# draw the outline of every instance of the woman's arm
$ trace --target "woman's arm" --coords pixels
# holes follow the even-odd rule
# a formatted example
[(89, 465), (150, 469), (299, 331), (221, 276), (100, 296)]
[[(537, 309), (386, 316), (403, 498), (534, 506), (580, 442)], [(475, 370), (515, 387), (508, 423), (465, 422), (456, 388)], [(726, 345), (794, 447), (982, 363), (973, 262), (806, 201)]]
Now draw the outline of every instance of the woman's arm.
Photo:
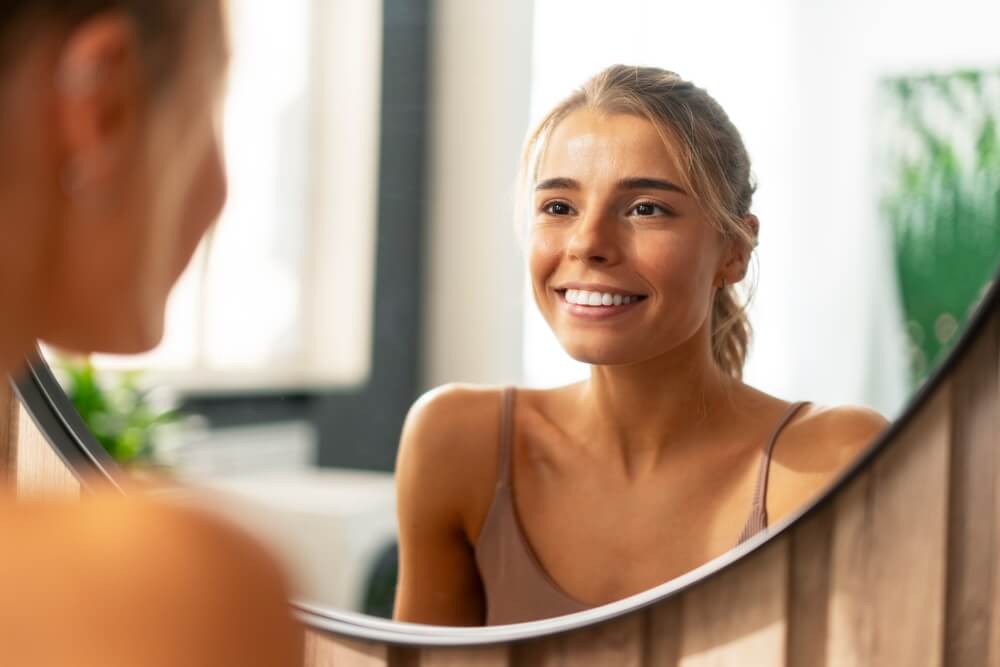
[(474, 555), (474, 541), (492, 496), (496, 446), (489, 446), (491, 432), (495, 440), (496, 428), (488, 416), (498, 417), (498, 410), (482, 391), (451, 386), (431, 392), (416, 403), (408, 415), (403, 431), (396, 469), (397, 503), (400, 552), (400, 574), (393, 617), (400, 621), (445, 625), (483, 625), (485, 621), (485, 599)]

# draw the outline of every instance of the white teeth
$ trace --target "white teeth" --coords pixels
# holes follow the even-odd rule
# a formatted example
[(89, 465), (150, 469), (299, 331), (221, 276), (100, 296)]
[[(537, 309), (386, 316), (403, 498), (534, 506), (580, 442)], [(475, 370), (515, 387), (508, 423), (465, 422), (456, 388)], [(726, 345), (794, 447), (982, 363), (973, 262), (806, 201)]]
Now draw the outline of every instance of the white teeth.
[(567, 289), (564, 295), (565, 299), (568, 303), (593, 307), (597, 307), (602, 306), (607, 307), (628, 304), (638, 300), (637, 296), (627, 296), (620, 294), (594, 292), (590, 292), (585, 290)]

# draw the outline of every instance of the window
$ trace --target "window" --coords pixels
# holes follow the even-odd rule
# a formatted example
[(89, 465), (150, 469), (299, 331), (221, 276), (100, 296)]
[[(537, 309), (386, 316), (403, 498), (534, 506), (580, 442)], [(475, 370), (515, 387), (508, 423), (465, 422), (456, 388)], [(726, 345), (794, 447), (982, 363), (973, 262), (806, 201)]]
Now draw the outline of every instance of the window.
[(225, 104), (225, 148), (230, 194), (220, 221), (178, 284), (168, 306), (166, 338), (155, 351), (137, 358), (100, 358), (103, 367), (140, 368), (178, 388), (232, 390), (264, 388), (357, 385), (365, 381), (370, 366), (382, 32), (381, 3), (364, 0), (290, 0), (278, 3), (237, 0), (229, 3), (233, 58)]

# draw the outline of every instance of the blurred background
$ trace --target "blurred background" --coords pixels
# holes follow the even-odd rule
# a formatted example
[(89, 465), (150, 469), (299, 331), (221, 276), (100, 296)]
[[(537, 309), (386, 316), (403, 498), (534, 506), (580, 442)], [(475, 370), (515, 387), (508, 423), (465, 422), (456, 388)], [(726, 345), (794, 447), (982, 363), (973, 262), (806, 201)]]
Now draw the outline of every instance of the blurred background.
[(598, 70), (615, 63), (654, 65), (675, 71), (712, 93), (742, 132), (760, 185), (754, 207), (762, 226), (750, 313), (755, 332), (745, 380), (784, 399), (868, 405), (893, 418), (957, 337), (996, 269), (1000, 239), (1000, 71), (1000, 4), (957, 0), (945, 8), (928, 0), (723, 1), (439, 0), (230, 0), (234, 59), (224, 120), (231, 195), (221, 220), (171, 298), (166, 338), (158, 350), (139, 358), (50, 359), (95, 437), (125, 466), (157, 479), (196, 482), (220, 508), (272, 541), (294, 567), (302, 599), (383, 616), (390, 614), (395, 574), (395, 513), (391, 474), (402, 420), (421, 392), (447, 382), (552, 386), (586, 377), (587, 369), (564, 355), (527, 297), (524, 259), (514, 231), (514, 190), (521, 142), (533, 121)]

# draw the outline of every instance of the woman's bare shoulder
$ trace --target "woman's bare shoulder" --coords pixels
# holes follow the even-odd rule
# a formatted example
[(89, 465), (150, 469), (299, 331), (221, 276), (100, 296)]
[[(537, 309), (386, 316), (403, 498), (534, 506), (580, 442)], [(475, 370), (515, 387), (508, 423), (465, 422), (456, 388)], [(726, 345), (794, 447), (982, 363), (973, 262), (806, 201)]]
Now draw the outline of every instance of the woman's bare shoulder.
[[(452, 383), (430, 390), (418, 399), (411, 408), (404, 424), (403, 447), (419, 448), (421, 455), (436, 457), (443, 455), (478, 458), (484, 455), (495, 458), (499, 439), (502, 402), (505, 387)], [(550, 404), (569, 388), (547, 389), (531, 389), (517, 388), (515, 401), (517, 413), (547, 412)]]
[(818, 406), (810, 405), (805, 408), (797, 429), (802, 436), (818, 445), (851, 459), (873, 442), (889, 423), (881, 414), (870, 408), (852, 405), (834, 406)]
[(503, 391), (502, 387), (452, 383), (432, 389), (421, 396), (411, 407), (406, 420), (406, 428), (415, 429), (422, 435), (436, 435), (435, 440), (457, 434), (471, 435), (470, 431), (480, 435), (490, 429), (497, 430), (500, 406)]
[(831, 407), (809, 404), (802, 408), (782, 432), (774, 450), (774, 464), (771, 468), (772, 482), (768, 500), (768, 512), (773, 520), (778, 520), (799, 508), (831, 483), (859, 457), (877, 438), (887, 425), (887, 420), (874, 410), (857, 406), (843, 406)]
[(503, 388), (462, 384), (448, 384), (429, 391), (418, 399), (411, 408), (405, 420), (396, 465), (397, 484), (401, 509), (461, 521), (469, 532), (477, 532), (474, 518), (484, 516), (491, 500), (496, 476), (501, 407)]
[(783, 442), (774, 456), (789, 468), (829, 477), (839, 472), (871, 445), (888, 425), (888, 421), (876, 411), (866, 407), (852, 405), (830, 406), (808, 404), (800, 410), (782, 435)]

